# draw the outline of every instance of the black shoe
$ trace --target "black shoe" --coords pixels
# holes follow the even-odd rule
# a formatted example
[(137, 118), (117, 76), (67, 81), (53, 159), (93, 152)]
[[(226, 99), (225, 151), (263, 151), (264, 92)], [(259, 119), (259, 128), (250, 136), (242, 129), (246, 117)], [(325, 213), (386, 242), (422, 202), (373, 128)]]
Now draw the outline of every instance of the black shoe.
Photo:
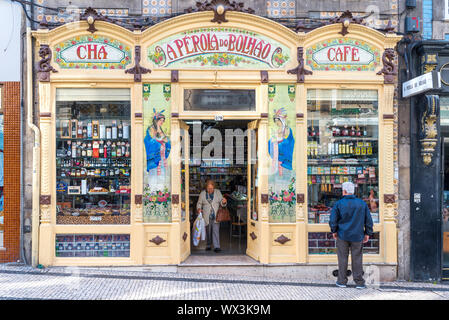
[(211, 247), (205, 247), (207, 248), (204, 250), (209, 251), (211, 250)]
[(219, 248), (215, 248), (214, 250), (216, 253), (221, 252), (221, 249)]

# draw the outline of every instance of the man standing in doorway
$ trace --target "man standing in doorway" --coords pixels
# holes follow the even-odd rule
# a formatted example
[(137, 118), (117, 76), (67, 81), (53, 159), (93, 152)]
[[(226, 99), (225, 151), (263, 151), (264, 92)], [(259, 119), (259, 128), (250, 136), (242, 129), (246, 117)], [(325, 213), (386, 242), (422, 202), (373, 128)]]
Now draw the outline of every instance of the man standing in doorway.
[(368, 242), (369, 238), (373, 233), (373, 223), (370, 211), (366, 203), (354, 195), (354, 184), (350, 182), (346, 182), (342, 184), (343, 198), (335, 203), (331, 213), (329, 224), (334, 238), (337, 244), (338, 270), (338, 279), (336, 283), (338, 287), (346, 287), (348, 279), (347, 272), (349, 248), (351, 248), (352, 269), (353, 279), (356, 284), (356, 288), (361, 289), (365, 288), (365, 281), (363, 278), (363, 264), (362, 260), (363, 252), (363, 243)]

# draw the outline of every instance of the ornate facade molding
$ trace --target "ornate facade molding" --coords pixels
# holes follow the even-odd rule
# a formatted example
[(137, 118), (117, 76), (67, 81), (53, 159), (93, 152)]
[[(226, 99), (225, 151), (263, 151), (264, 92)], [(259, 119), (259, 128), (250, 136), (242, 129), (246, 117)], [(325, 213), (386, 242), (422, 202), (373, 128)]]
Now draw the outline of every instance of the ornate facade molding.
[(304, 76), (307, 75), (311, 75), (312, 73), (313, 72), (304, 68), (304, 59), (303, 57), (304, 51), (303, 47), (297, 47), (297, 57), (298, 65), (296, 68), (288, 70), (287, 73), (290, 74), (296, 74), (297, 76), (297, 83), (304, 83)]
[(395, 50), (392, 48), (386, 48), (383, 54), (382, 59), (383, 67), (378, 73), (377, 71), (377, 75), (383, 75), (384, 77), (384, 83), (387, 84), (393, 84), (395, 83), (394, 79), (398, 72), (397, 71), (397, 67), (394, 60), (395, 60)]
[(206, 11), (214, 11), (214, 18), (210, 21), (220, 24), (223, 22), (228, 22), (225, 16), (227, 11), (234, 11), (247, 13), (254, 14), (256, 11), (250, 8), (244, 9), (244, 3), (240, 2), (225, 0), (212, 0), (210, 1), (202, 2), (196, 1), (196, 7), (192, 7), (184, 10), (186, 11), (183, 12), (188, 13)]
[(364, 25), (362, 17), (358, 18), (353, 16), (353, 14), (348, 10), (347, 9), (341, 16), (334, 18), (330, 20), (330, 23), (341, 23), (342, 25), (342, 29), (339, 33), (344, 36), (349, 33), (348, 30), (349, 25), (352, 23), (363, 25)]
[(274, 241), (279, 243), (283, 245), (284, 244), (289, 241), (291, 241), (291, 239), (290, 239), (282, 234), (282, 235), (275, 239)]
[(439, 108), (439, 95), (425, 95), (423, 101), (424, 109), (420, 118), (420, 131), (421, 154), (423, 161), (426, 166), (430, 165), (437, 146), (438, 138), (438, 128), (437, 123), (439, 116), (440, 111)]
[(39, 53), (39, 57), (42, 59), (37, 62), (37, 73), (38, 81), (43, 82), (49, 82), (50, 80), (50, 72), (59, 72), (51, 66), (52, 54), (52, 52), (49, 46), (50, 45), (42, 44), (40, 46)]
[(140, 65), (141, 55), (141, 46), (136, 44), (135, 49), (135, 66), (125, 70), (125, 73), (134, 75), (134, 81), (137, 82), (141, 82), (142, 80), (142, 74), (151, 73), (151, 70), (143, 67)]
[(112, 22), (112, 20), (111, 20), (97, 12), (96, 10), (91, 7), (89, 7), (83, 12), (85, 13), (80, 14), (80, 20), (85, 20), (88, 24), (89, 26), (87, 30), (91, 33), (95, 33), (97, 30), (95, 27), (95, 22), (98, 21), (103, 21)]
[(166, 241), (166, 240), (162, 238), (158, 235), (155, 237), (148, 241), (151, 242), (159, 246), (162, 243)]

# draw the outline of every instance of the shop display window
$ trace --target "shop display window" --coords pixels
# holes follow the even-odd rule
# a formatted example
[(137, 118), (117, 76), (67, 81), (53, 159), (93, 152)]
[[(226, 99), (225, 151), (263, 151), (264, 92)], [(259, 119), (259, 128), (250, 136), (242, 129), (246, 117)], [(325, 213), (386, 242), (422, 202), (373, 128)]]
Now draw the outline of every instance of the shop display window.
[[(330, 232), (308, 232), (308, 240), (309, 254), (337, 254), (336, 241)], [(368, 242), (363, 245), (363, 254), (379, 254), (379, 232), (375, 232)]]
[(332, 207), (342, 196), (342, 183), (349, 181), (355, 183), (355, 195), (365, 201), (369, 207), (374, 223), (379, 223), (379, 199), (378, 142), (378, 95), (377, 90), (321, 89), (309, 89), (307, 93), (308, 140), (307, 149), (308, 165), (307, 169), (308, 189), (308, 223), (328, 224)]
[(60, 234), (56, 236), (56, 257), (130, 257), (130, 234)]
[(58, 89), (56, 107), (56, 140), (57, 224), (130, 224), (131, 130), (129, 89)]

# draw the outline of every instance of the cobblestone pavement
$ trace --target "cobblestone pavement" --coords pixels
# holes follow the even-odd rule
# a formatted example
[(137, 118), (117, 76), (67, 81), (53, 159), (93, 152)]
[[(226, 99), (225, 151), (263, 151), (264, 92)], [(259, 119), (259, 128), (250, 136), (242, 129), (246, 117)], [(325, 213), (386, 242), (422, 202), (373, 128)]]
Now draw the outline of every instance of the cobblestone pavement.
[(364, 300), (377, 299), (381, 300), (410, 299), (441, 300), (449, 300), (449, 285), (443, 284), (400, 282), (394, 282), (384, 283), (361, 290), (357, 289), (352, 285), (347, 288), (336, 288), (333, 281), (315, 281), (296, 279), (285, 279), (261, 277), (193, 274), (185, 274), (165, 272), (150, 272), (142, 268), (109, 267), (85, 268), (54, 267), (39, 269), (19, 264), (0, 264), (0, 299), (44, 299), (89, 300), (93, 299), (110, 300), (146, 299), (157, 300), (176, 300), (180, 299), (191, 300), (307, 300)]

